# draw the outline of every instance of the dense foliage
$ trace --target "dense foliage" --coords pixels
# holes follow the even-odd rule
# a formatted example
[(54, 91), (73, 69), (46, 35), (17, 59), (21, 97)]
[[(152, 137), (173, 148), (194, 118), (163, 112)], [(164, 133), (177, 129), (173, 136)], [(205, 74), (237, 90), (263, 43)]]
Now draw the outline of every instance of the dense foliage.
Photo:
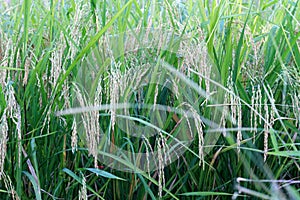
[(141, 0), (60, 0), (9, 0), (0, 2), (0, 188), (0, 199), (300, 199), (300, 54), (300, 0), (265, 0), (261, 1), (155, 0), (151, 1)]

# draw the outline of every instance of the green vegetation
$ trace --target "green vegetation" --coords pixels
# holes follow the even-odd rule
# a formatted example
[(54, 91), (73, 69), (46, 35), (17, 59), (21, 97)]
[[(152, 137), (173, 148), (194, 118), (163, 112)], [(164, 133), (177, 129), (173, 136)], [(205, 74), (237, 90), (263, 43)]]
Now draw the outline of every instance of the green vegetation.
[(48, 0), (11, 0), (0, 2), (0, 199), (205, 199), (300, 199), (300, 4), (299, 0), (264, 0), (260, 1), (156, 0), (113, 0)]

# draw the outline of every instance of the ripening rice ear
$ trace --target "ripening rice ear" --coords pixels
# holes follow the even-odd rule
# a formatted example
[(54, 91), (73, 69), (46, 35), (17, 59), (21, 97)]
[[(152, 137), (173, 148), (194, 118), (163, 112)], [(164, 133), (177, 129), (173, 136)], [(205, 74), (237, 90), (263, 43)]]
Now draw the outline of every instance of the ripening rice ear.
[(6, 155), (7, 142), (8, 138), (8, 126), (6, 116), (6, 109), (5, 109), (1, 119), (0, 122), (0, 179), (1, 181), (3, 171), (4, 169), (4, 163)]

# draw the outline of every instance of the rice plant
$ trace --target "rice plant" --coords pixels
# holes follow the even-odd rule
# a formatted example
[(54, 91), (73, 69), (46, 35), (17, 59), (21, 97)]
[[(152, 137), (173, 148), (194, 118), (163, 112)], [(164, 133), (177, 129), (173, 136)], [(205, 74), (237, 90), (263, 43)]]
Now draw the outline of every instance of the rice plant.
[(300, 199), (300, 135), (300, 12), (298, 0), (231, 1), (157, 0), (150, 1), (140, 0), (113, 1), (87, 0), (5, 0), (0, 2), (0, 193), (1, 199), (210, 199)]

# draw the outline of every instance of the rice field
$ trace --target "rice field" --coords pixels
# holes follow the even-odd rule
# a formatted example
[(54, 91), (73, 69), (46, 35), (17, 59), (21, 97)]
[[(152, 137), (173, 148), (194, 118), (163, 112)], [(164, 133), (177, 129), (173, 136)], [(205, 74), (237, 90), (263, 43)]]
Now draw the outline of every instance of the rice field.
[(300, 198), (300, 0), (264, 0), (260, 1), (204, 0), (128, 0), (124, 1), (90, 0), (1, 0), (0, 5), (0, 199), (80, 199), (135, 200), (158, 199), (276, 199), (296, 200)]

